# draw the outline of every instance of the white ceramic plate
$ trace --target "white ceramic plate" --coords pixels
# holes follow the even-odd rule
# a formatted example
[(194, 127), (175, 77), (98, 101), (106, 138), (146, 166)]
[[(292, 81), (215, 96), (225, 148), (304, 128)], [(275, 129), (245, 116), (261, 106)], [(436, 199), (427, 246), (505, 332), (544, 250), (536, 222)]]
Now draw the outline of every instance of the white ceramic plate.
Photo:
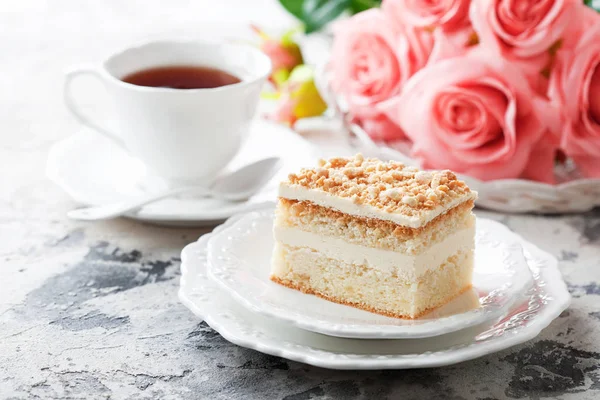
[[(91, 130), (84, 128), (79, 132), (55, 144), (50, 151), (47, 164), (47, 176), (69, 194), (76, 202), (86, 205), (99, 205), (134, 198), (145, 193), (151, 193), (162, 190), (166, 187), (166, 182), (157, 177), (148, 175), (143, 164), (107, 139)], [(284, 167), (262, 191), (246, 202), (232, 202), (183, 196), (162, 200), (146, 206), (140, 210), (126, 215), (134, 219), (156, 223), (172, 225), (215, 225), (235, 214), (261, 208), (275, 200), (278, 182), (285, 178), (288, 174), (301, 168), (315, 164), (318, 155), (313, 145), (289, 129), (280, 125), (257, 119), (253, 125), (246, 143), (238, 155), (228, 166), (228, 171), (264, 157), (277, 156), (284, 160)]]
[[(210, 238), (210, 234), (184, 248), (182, 255), (182, 273), (179, 297), (186, 306), (230, 342), (265, 353), (325, 368), (342, 369), (400, 369), (444, 366), (472, 359), (502, 350), (532, 339), (567, 307), (570, 301), (570, 296), (562, 279), (555, 258), (523, 240), (526, 257), (534, 280), (533, 285), (526, 293), (524, 300), (519, 302), (503, 319), (492, 325), (474, 327), (434, 338), (394, 340), (367, 340), (338, 338), (309, 332), (271, 318), (249, 312), (211, 280), (207, 277), (206, 262), (206, 245)], [(235, 222), (235, 218), (226, 223), (226, 227)], [(215, 233), (221, 232), (224, 227), (217, 227)]]
[(392, 318), (327, 301), (321, 298), (282, 286), (270, 281), (270, 263), (274, 240), (272, 236), (273, 210), (263, 210), (247, 214), (212, 238), (208, 245), (208, 275), (234, 298), (253, 312), (282, 320), (304, 329), (328, 335), (351, 338), (374, 339), (420, 338), (441, 335), (500, 318), (521, 294), (531, 286), (532, 278), (520, 244), (520, 238), (501, 224), (490, 220), (478, 219), (477, 226), (475, 261), (473, 280), (474, 288), (446, 305), (418, 319), (412, 320)]

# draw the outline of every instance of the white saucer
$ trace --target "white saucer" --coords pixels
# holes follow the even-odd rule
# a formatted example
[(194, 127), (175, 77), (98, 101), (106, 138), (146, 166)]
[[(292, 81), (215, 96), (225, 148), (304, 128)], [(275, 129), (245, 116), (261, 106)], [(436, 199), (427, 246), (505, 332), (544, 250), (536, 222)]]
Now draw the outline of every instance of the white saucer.
[(245, 213), (240, 219), (212, 237), (207, 246), (208, 275), (236, 300), (255, 313), (279, 319), (303, 329), (328, 335), (348, 338), (379, 339), (419, 338), (437, 336), (498, 319), (504, 315), (510, 307), (532, 285), (532, 277), (520, 243), (520, 237), (500, 223), (484, 219), (477, 219), (475, 262), (473, 278), (474, 289), (460, 296), (446, 305), (416, 320), (392, 318), (338, 304), (276, 284), (269, 279), (271, 258), (274, 242), (272, 235), (274, 214), (273, 209)]
[[(570, 296), (559, 272), (556, 259), (529, 242), (522, 240), (526, 258), (534, 279), (533, 286), (526, 293), (525, 299), (512, 308), (509, 314), (496, 324), (474, 327), (433, 338), (393, 340), (367, 340), (338, 338), (309, 332), (271, 318), (249, 312), (211, 280), (207, 277), (206, 262), (206, 246), (212, 234), (208, 234), (185, 248), (182, 253), (182, 273), (179, 297), (186, 306), (230, 342), (265, 353), (325, 368), (342, 369), (400, 369), (444, 366), (476, 358), (508, 348), (534, 338), (560, 314), (569, 305)], [(236, 222), (237, 216), (218, 228), (213, 232), (217, 233)]]
[[(107, 139), (90, 129), (84, 128), (79, 132), (57, 143), (50, 149), (47, 165), (47, 176), (69, 194), (76, 202), (86, 205), (99, 205), (135, 197), (145, 193), (152, 193), (163, 189), (168, 185), (161, 179), (147, 174), (144, 165)], [(211, 199), (201, 199), (188, 196), (175, 197), (156, 202), (126, 216), (139, 220), (169, 225), (214, 225), (235, 214), (262, 208), (276, 199), (277, 183), (292, 172), (315, 163), (318, 155), (314, 146), (286, 127), (258, 119), (254, 123), (246, 143), (234, 160), (228, 165), (227, 170), (235, 169), (250, 162), (269, 156), (278, 156), (284, 160), (284, 167), (262, 191), (246, 202), (230, 202)]]

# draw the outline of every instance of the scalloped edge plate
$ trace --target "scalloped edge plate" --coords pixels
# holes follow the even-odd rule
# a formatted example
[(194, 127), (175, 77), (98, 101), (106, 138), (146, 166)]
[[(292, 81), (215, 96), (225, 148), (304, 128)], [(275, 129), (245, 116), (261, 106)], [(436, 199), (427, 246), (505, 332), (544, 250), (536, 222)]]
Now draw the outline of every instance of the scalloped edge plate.
[(570, 302), (570, 296), (559, 272), (556, 258), (523, 239), (525, 253), (534, 281), (524, 298), (501, 320), (494, 324), (475, 327), (434, 338), (394, 340), (368, 340), (335, 338), (299, 329), (273, 319), (254, 314), (242, 307), (208, 278), (206, 268), (206, 245), (211, 237), (236, 221), (239, 217), (234, 217), (223, 225), (183, 249), (179, 297), (181, 302), (227, 340), (238, 345), (272, 355), (320, 367), (334, 369), (399, 369), (435, 367), (454, 364), (503, 350), (534, 338), (567, 308)]
[(268, 209), (245, 214), (240, 219), (212, 237), (207, 246), (209, 276), (235, 299), (252, 312), (279, 319), (303, 329), (331, 336), (366, 339), (391, 339), (420, 338), (438, 336), (500, 318), (531, 285), (532, 279), (520, 241), (520, 237), (498, 222), (478, 218), (473, 283), (475, 288), (421, 318), (414, 320), (391, 318), (335, 303), (276, 284), (269, 279), (271, 256), (274, 243), (272, 236), (274, 210)]

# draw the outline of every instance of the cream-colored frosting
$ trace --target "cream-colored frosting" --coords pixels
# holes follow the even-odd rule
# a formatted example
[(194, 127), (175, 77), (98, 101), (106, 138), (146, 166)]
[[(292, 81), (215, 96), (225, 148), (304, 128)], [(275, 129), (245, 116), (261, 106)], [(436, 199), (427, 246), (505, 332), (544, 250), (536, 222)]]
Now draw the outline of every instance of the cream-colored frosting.
[(380, 219), (381, 220), (391, 221), (399, 225), (414, 228), (418, 228), (425, 225), (436, 217), (449, 210), (466, 201), (471, 200), (476, 197), (475, 193), (471, 196), (458, 198), (442, 207), (440, 206), (425, 213), (419, 213), (414, 216), (410, 216), (398, 213), (391, 213), (376, 207), (354, 203), (351, 198), (335, 196), (323, 191), (307, 189), (297, 185), (290, 185), (282, 183), (279, 188), (279, 196), (290, 200), (309, 201), (320, 206), (337, 210), (343, 213), (356, 216)]
[(363, 246), (349, 243), (339, 238), (321, 235), (310, 232), (303, 231), (297, 228), (275, 226), (274, 231), (275, 239), (281, 243), (291, 246), (300, 247), (307, 247), (323, 253), (326, 257), (340, 260), (354, 265), (366, 265), (373, 269), (389, 274), (396, 274), (404, 279), (415, 280), (429, 270), (437, 267), (460, 249), (470, 250), (474, 248), (474, 242), (475, 226), (463, 229), (449, 236), (442, 241), (431, 246), (423, 252), (415, 256), (387, 250)]

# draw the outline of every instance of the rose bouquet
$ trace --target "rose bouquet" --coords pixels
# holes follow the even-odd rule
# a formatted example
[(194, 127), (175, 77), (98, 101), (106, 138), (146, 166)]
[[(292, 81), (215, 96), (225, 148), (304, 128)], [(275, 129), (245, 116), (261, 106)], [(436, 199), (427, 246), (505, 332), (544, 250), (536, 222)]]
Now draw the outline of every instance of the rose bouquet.
[(600, 15), (579, 0), (442, 0), (435, 2), (412, 0), (384, 0), (381, 7), (361, 12), (333, 26), (335, 36), (329, 66), (332, 90), (344, 99), (352, 117), (374, 140), (389, 142), (403, 141), (409, 144), (410, 153), (424, 168), (449, 169), (483, 180), (520, 178), (555, 184), (555, 164), (569, 158), (583, 176), (600, 178)]

